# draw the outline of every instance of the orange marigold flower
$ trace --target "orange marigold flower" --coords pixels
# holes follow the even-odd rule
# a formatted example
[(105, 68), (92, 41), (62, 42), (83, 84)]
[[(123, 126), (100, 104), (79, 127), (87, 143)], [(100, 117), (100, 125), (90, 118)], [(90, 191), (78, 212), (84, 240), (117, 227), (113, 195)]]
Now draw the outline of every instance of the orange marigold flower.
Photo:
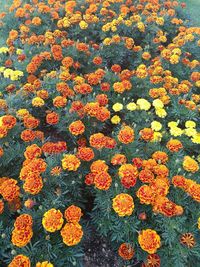
[(152, 154), (152, 158), (154, 159), (159, 163), (165, 164), (168, 160), (168, 155), (164, 152), (161, 151), (157, 151)]
[(101, 149), (105, 146), (106, 142), (106, 138), (105, 138), (104, 134), (100, 133), (95, 133), (97, 134), (94, 134), (90, 136), (90, 140), (89, 141), (91, 146), (97, 149)]
[(181, 148), (182, 150), (183, 146), (181, 142), (179, 140), (175, 139), (172, 139), (168, 141), (166, 145), (167, 148), (172, 152), (178, 152)]
[(200, 202), (200, 184), (198, 184), (194, 182), (192, 184), (192, 181), (190, 187), (189, 185), (187, 191), (188, 193), (195, 201)]
[(121, 182), (124, 187), (127, 188), (133, 187), (136, 184), (137, 180), (138, 172), (137, 167), (131, 164), (124, 164), (119, 168), (118, 173), (119, 177), (121, 178)]
[(27, 129), (27, 130), (22, 131), (21, 135), (21, 139), (25, 142), (29, 142), (34, 140), (35, 138), (35, 132), (31, 130)]
[(179, 187), (185, 190), (187, 189), (187, 182), (185, 177), (180, 175), (175, 175), (177, 176), (173, 176), (172, 179), (172, 183), (175, 187)]
[(82, 214), (83, 216), (81, 209), (78, 207), (74, 205), (69, 206), (66, 210), (65, 209), (64, 216), (68, 222), (77, 223), (80, 221)]
[(24, 117), (24, 121), (23, 122), (25, 127), (29, 129), (33, 129), (37, 127), (38, 127), (38, 126), (40, 122), (39, 120), (34, 117), (30, 115)]
[(31, 145), (27, 147), (25, 152), (24, 153), (25, 158), (31, 160), (33, 159), (41, 156), (42, 152), (41, 148), (36, 144), (32, 144), (34, 145)]
[(150, 254), (154, 254), (161, 245), (160, 237), (155, 230), (147, 229), (146, 230), (142, 230), (139, 234), (138, 239), (138, 241), (142, 249)]
[(84, 133), (85, 129), (85, 126), (81, 120), (76, 121), (72, 122), (69, 126), (69, 129), (70, 133), (71, 133), (76, 136)]
[(140, 135), (143, 140), (147, 142), (153, 140), (154, 133), (152, 129), (150, 128), (145, 128), (140, 131)]
[(110, 175), (106, 172), (98, 172), (100, 173), (96, 173), (94, 177), (94, 184), (97, 189), (104, 190), (108, 190), (110, 188), (112, 181), (112, 179)]
[(46, 122), (51, 125), (54, 125), (58, 123), (59, 119), (59, 115), (55, 112), (50, 112), (52, 113), (47, 114), (46, 118)]
[(161, 265), (161, 261), (159, 255), (155, 254), (150, 254), (152, 255), (148, 255), (147, 258), (146, 265), (144, 266), (151, 267), (160, 267)]
[(11, 178), (9, 178), (5, 180), (0, 186), (0, 193), (4, 199), (4, 200), (9, 201), (11, 201), (15, 199), (19, 196), (20, 193), (20, 189), (18, 185), (17, 187), (17, 181)]
[(127, 161), (127, 159), (125, 155), (121, 154), (116, 154), (112, 157), (111, 162), (113, 165), (121, 165), (126, 163)]
[(32, 173), (32, 175), (28, 175), (23, 186), (24, 191), (30, 194), (35, 195), (39, 193), (43, 187), (43, 182), (41, 176), (40, 176), (36, 173)]
[(74, 155), (70, 154), (67, 154), (67, 156), (66, 154), (62, 160), (62, 166), (64, 170), (72, 171), (76, 171), (79, 167), (81, 163), (79, 159)]
[(12, 261), (8, 266), (9, 267), (31, 267), (31, 263), (29, 258), (27, 256), (20, 254), (16, 256), (15, 256)]
[(2, 125), (7, 129), (12, 129), (16, 124), (16, 120), (17, 122), (16, 118), (11, 115), (4, 115), (6, 116), (2, 116), (1, 119)]
[(53, 208), (44, 213), (42, 220), (42, 224), (45, 230), (49, 232), (54, 232), (60, 230), (62, 226), (64, 221), (62, 213), (61, 214), (60, 210), (57, 210)]
[(107, 105), (109, 100), (108, 99), (107, 95), (103, 94), (98, 94), (96, 97), (96, 101), (98, 102), (100, 106), (106, 106)]
[(118, 138), (119, 141), (124, 144), (128, 144), (134, 141), (134, 130), (129, 126), (123, 126), (121, 130), (119, 131)]
[(53, 105), (58, 108), (65, 107), (67, 103), (67, 99), (65, 97), (61, 96), (58, 96), (54, 98), (53, 101)]
[(111, 70), (114, 72), (118, 73), (121, 72), (121, 66), (117, 64), (115, 64), (111, 66)]
[(32, 229), (22, 230), (24, 231), (19, 231), (15, 229), (14, 229), (12, 233), (12, 238), (11, 240), (13, 245), (17, 246), (18, 247), (23, 247), (27, 245), (30, 241), (33, 235)]
[(23, 231), (28, 229), (32, 227), (33, 221), (32, 216), (28, 214), (23, 214), (19, 216), (18, 216), (15, 221), (14, 226), (16, 230), (20, 231), (24, 230)]
[(85, 177), (85, 184), (89, 186), (94, 184), (94, 181), (95, 173), (88, 173)]
[(82, 228), (80, 224), (78, 223), (66, 223), (64, 227), (62, 228), (61, 232), (60, 232), (63, 239), (63, 242), (68, 246), (73, 246), (77, 244), (81, 241), (83, 234)]
[(166, 196), (168, 194), (169, 188), (169, 180), (167, 178), (163, 177), (161, 177), (157, 176), (157, 178), (153, 180), (150, 186), (156, 194), (162, 196)]
[(105, 107), (99, 107), (98, 111), (96, 115), (96, 117), (99, 121), (103, 122), (109, 119), (110, 117), (110, 111)]
[(191, 249), (192, 248), (195, 246), (196, 242), (193, 234), (191, 233), (184, 233), (186, 234), (182, 234), (182, 236), (180, 238), (180, 242), (181, 244), (186, 246)]
[(87, 147), (79, 147), (78, 150), (77, 157), (82, 160), (85, 161), (91, 161), (94, 157), (95, 156), (93, 150), (91, 148)]
[(54, 45), (51, 47), (51, 51), (53, 55), (53, 58), (58, 61), (61, 61), (63, 58), (62, 51), (62, 47), (59, 45)]
[(125, 260), (131, 260), (133, 257), (135, 253), (134, 249), (132, 247), (129, 243), (122, 243), (119, 248), (118, 251), (119, 256)]
[(154, 173), (159, 176), (162, 176), (167, 177), (169, 174), (169, 170), (165, 165), (161, 164), (159, 165), (158, 165), (153, 168)]
[(61, 174), (62, 170), (63, 169), (59, 166), (55, 166), (55, 167), (51, 169), (51, 175), (54, 176), (59, 176)]
[(102, 160), (98, 160), (96, 161), (95, 161), (91, 164), (90, 169), (92, 173), (108, 172), (106, 171), (108, 171), (108, 167), (106, 163), (104, 163), (106, 162)]
[(155, 197), (155, 193), (151, 187), (147, 185), (142, 185), (138, 190), (136, 194), (139, 199), (140, 199), (140, 203), (143, 204), (147, 204), (145, 205), (152, 204), (154, 201)]
[(36, 204), (34, 200), (30, 199), (28, 199), (24, 202), (24, 206), (29, 209), (30, 209)]
[(121, 217), (125, 216), (129, 216), (133, 213), (134, 207), (134, 203), (133, 199), (130, 195), (125, 193), (120, 193), (122, 194), (118, 194), (113, 200), (112, 206), (115, 212)]
[(144, 183), (150, 183), (154, 180), (154, 176), (153, 172), (149, 171), (151, 170), (145, 169), (143, 170), (141, 170), (139, 174), (139, 179)]
[(199, 166), (197, 162), (189, 156), (185, 156), (183, 162), (183, 167), (186, 171), (194, 173), (198, 171), (199, 170)]

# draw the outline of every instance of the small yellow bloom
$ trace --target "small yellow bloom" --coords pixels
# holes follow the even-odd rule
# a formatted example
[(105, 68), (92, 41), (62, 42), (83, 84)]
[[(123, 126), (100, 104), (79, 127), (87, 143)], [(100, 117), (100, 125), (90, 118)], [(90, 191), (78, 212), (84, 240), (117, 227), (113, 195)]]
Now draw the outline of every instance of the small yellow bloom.
[(200, 133), (195, 133), (197, 134), (193, 135), (191, 141), (196, 144), (200, 144)]
[(159, 108), (163, 108), (164, 106), (163, 102), (159, 99), (155, 99), (152, 104), (156, 109)]
[(80, 28), (83, 29), (87, 29), (88, 28), (88, 24), (84, 21), (82, 20), (79, 24)]
[(45, 103), (43, 99), (39, 97), (36, 97), (32, 99), (32, 105), (36, 107), (40, 107), (44, 105)]
[(162, 133), (158, 132), (154, 132), (153, 136), (153, 140), (151, 141), (156, 142), (160, 142), (162, 138)]
[(51, 263), (47, 261), (42, 262), (40, 263), (41, 262), (36, 263), (36, 267), (53, 267), (55, 266)]
[(168, 123), (168, 127), (173, 128), (173, 127), (177, 127), (178, 126), (178, 122), (172, 121)]
[(149, 103), (146, 99), (140, 98), (142, 99), (138, 99), (137, 102), (136, 102), (140, 109), (143, 110), (147, 111), (148, 110), (152, 107), (151, 106), (150, 101)]
[(189, 136), (190, 137), (191, 137), (197, 134), (197, 133), (196, 129), (192, 128), (188, 128), (184, 130), (185, 135)]
[(112, 117), (111, 120), (112, 124), (119, 124), (121, 120), (119, 116), (116, 115)]
[(183, 130), (181, 128), (177, 127), (174, 127), (170, 129), (170, 134), (174, 136), (181, 136), (183, 134)]
[(153, 121), (151, 124), (151, 126), (152, 130), (156, 131), (160, 131), (162, 127), (162, 124), (161, 123), (157, 121)]
[(194, 121), (188, 120), (190, 121), (186, 121), (185, 126), (187, 128), (195, 128), (196, 127), (196, 123)]
[(17, 55), (21, 55), (23, 51), (22, 49), (17, 49), (16, 52)]
[(155, 111), (156, 115), (161, 118), (165, 118), (167, 115), (167, 111), (166, 113), (165, 109), (161, 108), (157, 108)]
[(121, 111), (123, 108), (123, 104), (119, 103), (115, 103), (112, 107), (115, 112)]
[(137, 105), (133, 102), (130, 102), (130, 103), (126, 105), (126, 107), (129, 111), (133, 111), (137, 109)]

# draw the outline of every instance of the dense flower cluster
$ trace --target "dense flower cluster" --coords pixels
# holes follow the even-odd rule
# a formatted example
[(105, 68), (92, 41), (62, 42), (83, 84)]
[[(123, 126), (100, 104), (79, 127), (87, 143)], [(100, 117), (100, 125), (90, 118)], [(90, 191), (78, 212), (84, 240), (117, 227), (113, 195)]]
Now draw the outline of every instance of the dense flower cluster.
[(0, 167), (1, 171), (0, 184), (0, 214), (3, 218), (0, 227), (0, 265), (6, 263), (10, 267), (30, 266), (43, 267), (83, 266), (82, 261), (84, 239), (93, 228), (99, 236), (106, 236), (119, 256), (120, 266), (134, 265), (137, 260), (145, 267), (159, 267), (195, 265), (199, 260), (200, 221), (199, 206), (200, 199), (199, 164), (200, 126), (199, 122), (200, 102), (200, 77), (198, 57), (200, 53), (200, 28), (191, 26), (183, 11), (186, 4), (169, 0), (88, 0), (84, 1), (48, 0), (37, 0), (27, 1), (13, 0), (7, 11), (0, 14), (0, 21), (3, 44), (0, 48)]

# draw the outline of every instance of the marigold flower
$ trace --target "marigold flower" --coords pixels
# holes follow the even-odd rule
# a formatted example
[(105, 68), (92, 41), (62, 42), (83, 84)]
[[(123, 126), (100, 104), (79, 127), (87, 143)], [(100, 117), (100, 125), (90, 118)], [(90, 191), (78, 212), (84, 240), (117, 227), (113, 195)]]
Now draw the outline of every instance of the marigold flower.
[(69, 126), (69, 130), (70, 132), (71, 133), (76, 136), (84, 133), (85, 129), (85, 125), (82, 123), (83, 122), (79, 120), (77, 121), (72, 122)]
[(126, 163), (127, 159), (125, 155), (121, 154), (116, 154), (112, 157), (111, 162), (113, 165), (121, 165)]
[(135, 253), (134, 249), (132, 247), (129, 243), (122, 243), (119, 248), (118, 251), (119, 256), (125, 260), (131, 260), (133, 257)]
[(145, 128), (140, 131), (140, 135), (143, 140), (147, 142), (153, 140), (154, 134), (153, 130), (150, 128)]
[(134, 141), (134, 130), (129, 126), (123, 126), (119, 132), (118, 136), (118, 140), (122, 143), (124, 144), (128, 144)]
[(127, 188), (133, 187), (136, 184), (138, 173), (137, 167), (131, 164), (124, 164), (119, 168), (118, 173), (119, 177), (121, 178), (121, 182), (124, 187)]
[(27, 245), (30, 241), (33, 235), (32, 229), (22, 230), (24, 231), (19, 231), (14, 229), (12, 233), (12, 238), (11, 240), (13, 245), (17, 246), (18, 247), (23, 247)]
[(79, 167), (81, 163), (79, 159), (74, 155), (70, 154), (67, 154), (67, 156), (66, 154), (62, 160), (62, 166), (64, 170), (72, 171), (76, 171)]
[(34, 173), (32, 174), (27, 176), (27, 177), (23, 186), (24, 191), (30, 194), (35, 195), (39, 193), (43, 187), (43, 184), (42, 177), (37, 174), (38, 173), (34, 174)]
[(94, 157), (95, 155), (92, 149), (88, 147), (79, 147), (78, 150), (77, 157), (82, 160), (85, 161), (91, 161)]
[(31, 145), (27, 147), (25, 152), (24, 153), (25, 158), (31, 160), (34, 158), (40, 157), (42, 153), (42, 151), (40, 147), (35, 144), (34, 144), (32, 145)]
[(172, 139), (168, 141), (166, 145), (167, 148), (172, 152), (178, 152), (181, 148), (182, 150), (183, 146), (181, 142), (179, 140), (175, 139)]
[(34, 140), (35, 138), (35, 132), (31, 130), (27, 129), (27, 130), (22, 131), (21, 135), (21, 139), (25, 142), (29, 142)]
[(62, 212), (61, 214), (60, 210), (57, 210), (53, 208), (44, 213), (42, 220), (42, 224), (45, 230), (49, 232), (54, 232), (60, 230), (64, 222)]
[(183, 167), (186, 171), (194, 173), (198, 171), (199, 170), (199, 166), (197, 162), (189, 156), (185, 156), (183, 162)]
[(161, 246), (160, 237), (155, 230), (147, 229), (141, 231), (138, 237), (138, 241), (142, 249), (150, 254), (154, 254), (157, 250)]
[(8, 266), (9, 267), (31, 267), (31, 263), (30, 260), (27, 256), (21, 254), (16, 256), (15, 256), (12, 261)]
[(54, 125), (58, 123), (59, 119), (59, 115), (55, 112), (50, 112), (52, 113), (47, 114), (46, 118), (46, 122), (51, 125)]
[(191, 233), (184, 233), (186, 234), (182, 234), (182, 236), (180, 238), (180, 242), (181, 244), (186, 246), (191, 249), (192, 248), (195, 246), (196, 242), (193, 234)]
[(112, 181), (112, 179), (110, 175), (106, 172), (98, 172), (100, 173), (96, 173), (94, 177), (94, 184), (97, 189), (102, 190), (108, 190), (110, 188)]
[(138, 190), (136, 194), (139, 199), (140, 199), (140, 203), (143, 204), (147, 204), (145, 205), (152, 204), (154, 201), (155, 197), (155, 193), (154, 191), (150, 186), (146, 185), (142, 185)]
[(68, 246), (73, 246), (78, 244), (81, 240), (83, 236), (83, 233), (81, 225), (78, 223), (66, 223), (64, 227), (62, 228), (61, 232), (60, 232), (63, 239), (63, 242)]
[(122, 194), (118, 194), (113, 200), (112, 206), (115, 212), (121, 217), (126, 216), (130, 216), (133, 212), (134, 208), (134, 204), (133, 199), (130, 195), (125, 193), (120, 193)]
[(78, 207), (74, 205), (69, 206), (66, 210), (65, 209), (64, 216), (68, 222), (74, 223), (78, 223), (80, 221), (82, 214), (83, 216), (81, 209)]
[(36, 263), (36, 267), (53, 267), (55, 266), (51, 263), (47, 261), (43, 261), (45, 262), (38, 262)]
[(94, 134), (90, 136), (90, 140), (89, 141), (91, 146), (97, 149), (101, 149), (105, 146), (106, 142), (106, 140), (105, 136), (101, 133), (97, 133), (95, 134)]
[(11, 201), (15, 199), (19, 196), (20, 192), (20, 189), (18, 185), (17, 187), (17, 181), (11, 178), (9, 178), (5, 180), (0, 186), (0, 194), (2, 195), (3, 199), (7, 201)]
[(144, 183), (150, 183), (154, 180), (154, 176), (153, 172), (149, 171), (151, 170), (145, 169), (143, 170), (141, 170), (139, 174), (139, 178), (141, 182), (142, 181)]

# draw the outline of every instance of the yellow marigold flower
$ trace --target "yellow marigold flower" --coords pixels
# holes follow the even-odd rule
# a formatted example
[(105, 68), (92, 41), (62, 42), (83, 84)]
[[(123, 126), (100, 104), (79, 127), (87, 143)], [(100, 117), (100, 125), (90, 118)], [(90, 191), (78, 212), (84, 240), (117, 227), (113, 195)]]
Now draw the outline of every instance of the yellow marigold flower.
[(173, 128), (178, 126), (178, 122), (172, 121), (168, 123), (168, 127)]
[(157, 121), (153, 121), (151, 124), (151, 128), (155, 131), (160, 131), (162, 127), (162, 124), (161, 123)]
[(161, 108), (157, 108), (155, 111), (156, 115), (161, 118), (165, 118), (167, 115), (167, 111), (166, 113), (165, 109)]
[(174, 127), (170, 129), (170, 134), (174, 136), (181, 136), (183, 133), (184, 132), (181, 128), (177, 127)]
[(142, 99), (138, 99), (137, 102), (136, 102), (140, 109), (143, 110), (147, 111), (148, 110), (151, 108), (151, 104), (145, 99), (141, 98)]
[(22, 49), (17, 49), (16, 52), (17, 55), (21, 55), (23, 51)]
[(86, 23), (86, 22), (82, 20), (79, 24), (80, 28), (83, 29), (87, 29), (88, 27), (88, 23)]
[(162, 138), (162, 133), (158, 132), (154, 132), (153, 136), (153, 140), (151, 141), (156, 142), (160, 142)]
[(112, 109), (116, 112), (121, 111), (123, 108), (123, 104), (119, 103), (115, 103), (112, 107)]
[(36, 263), (36, 267), (53, 267), (55, 266), (51, 263), (47, 261), (43, 261), (45, 262), (38, 262)]
[(104, 45), (110, 45), (111, 43), (111, 38), (105, 38), (103, 42)]
[(156, 109), (159, 108), (163, 108), (164, 106), (163, 102), (159, 99), (155, 99), (152, 104)]
[(142, 249), (150, 254), (152, 254), (156, 253), (157, 249), (160, 248), (161, 244), (160, 240), (160, 236), (158, 235), (156, 231), (149, 229), (145, 229), (147, 230), (143, 230), (139, 233), (138, 240), (138, 241)]
[(159, 17), (156, 19), (156, 23), (159, 25), (163, 25), (164, 23), (164, 18), (163, 17)]
[(60, 210), (57, 210), (53, 208), (44, 213), (42, 220), (42, 224), (45, 230), (49, 232), (54, 232), (61, 229), (62, 226), (64, 221), (62, 213), (61, 214)]
[(194, 121), (188, 120), (190, 121), (186, 121), (185, 126), (187, 128), (195, 128), (196, 127), (196, 123)]
[(195, 133), (197, 134), (193, 135), (192, 139), (191, 139), (193, 143), (200, 144), (200, 133)]
[(16, 113), (16, 114), (18, 118), (22, 118), (29, 115), (30, 114), (28, 110), (26, 109), (19, 109)]
[(0, 54), (3, 53), (5, 53), (9, 52), (9, 48), (7, 47), (1, 47), (0, 50)]
[(116, 115), (112, 117), (111, 120), (112, 124), (119, 124), (121, 120), (119, 116)]
[(189, 137), (195, 136), (197, 133), (196, 129), (190, 128), (188, 128), (184, 130), (185, 135), (187, 135)]
[(199, 170), (199, 166), (197, 162), (198, 161), (196, 161), (192, 158), (189, 156), (185, 156), (183, 162), (183, 167), (185, 171), (186, 169), (186, 171), (194, 173), (198, 171)]
[(175, 54), (171, 56), (170, 59), (170, 63), (173, 64), (178, 64), (179, 60), (179, 56)]
[(112, 206), (115, 212), (121, 217), (126, 216), (130, 216), (133, 212), (134, 208), (134, 204), (132, 196), (129, 196), (131, 195), (124, 193), (120, 193), (122, 194), (118, 194), (113, 200), (113, 202)]
[(72, 171), (76, 171), (79, 167), (81, 163), (79, 159), (74, 155), (72, 154), (68, 154), (67, 156), (66, 154), (62, 160), (62, 166), (64, 170)]
[(130, 102), (130, 103), (126, 105), (126, 107), (129, 111), (133, 111), (137, 109), (137, 105), (133, 102)]
[(144, 23), (140, 22), (139, 23), (138, 21), (137, 26), (139, 30), (139, 31), (144, 32), (145, 31), (145, 27)]
[(32, 105), (36, 107), (40, 107), (44, 105), (45, 103), (43, 99), (39, 97), (36, 97), (32, 99)]

